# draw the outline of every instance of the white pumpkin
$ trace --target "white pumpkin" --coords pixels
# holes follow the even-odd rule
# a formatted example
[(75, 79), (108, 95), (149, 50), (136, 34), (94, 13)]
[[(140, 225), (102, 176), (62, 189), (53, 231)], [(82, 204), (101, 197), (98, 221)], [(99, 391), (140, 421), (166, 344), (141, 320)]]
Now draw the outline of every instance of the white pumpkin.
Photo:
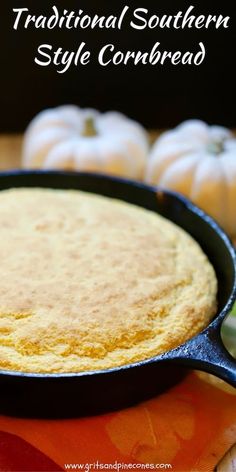
[(34, 168), (91, 171), (138, 179), (143, 179), (148, 151), (148, 139), (146, 133), (141, 125), (117, 112), (108, 112), (103, 114), (93, 109), (83, 109), (70, 105), (44, 110), (34, 118), (26, 131), (23, 146), (23, 168)]
[(183, 123), (173, 130), (163, 133), (153, 146), (147, 168), (146, 177), (147, 182), (161, 187), (165, 189), (170, 189), (182, 193), (215, 218), (232, 237), (236, 237), (236, 139), (228, 129), (218, 126), (209, 126), (200, 120), (191, 120)]

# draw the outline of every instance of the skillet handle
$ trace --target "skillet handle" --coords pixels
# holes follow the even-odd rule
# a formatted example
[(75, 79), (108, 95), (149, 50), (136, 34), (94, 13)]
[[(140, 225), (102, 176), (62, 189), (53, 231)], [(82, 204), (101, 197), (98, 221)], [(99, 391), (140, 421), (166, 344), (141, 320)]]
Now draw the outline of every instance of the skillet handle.
[(215, 325), (213, 325), (183, 345), (171, 351), (167, 357), (167, 359), (198, 370), (201, 370), (214, 375), (220, 378), (236, 388), (236, 361), (225, 348), (221, 338), (219, 326)]

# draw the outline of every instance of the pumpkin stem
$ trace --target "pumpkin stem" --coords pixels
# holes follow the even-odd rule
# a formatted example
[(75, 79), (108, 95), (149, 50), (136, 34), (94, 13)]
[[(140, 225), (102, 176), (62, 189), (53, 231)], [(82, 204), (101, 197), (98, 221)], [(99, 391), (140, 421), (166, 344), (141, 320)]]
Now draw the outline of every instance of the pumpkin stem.
[(224, 150), (224, 141), (222, 140), (216, 140), (216, 141), (209, 143), (208, 147), (208, 151), (213, 154), (217, 155), (221, 154)]
[(84, 124), (84, 128), (82, 132), (82, 136), (87, 137), (93, 137), (97, 135), (97, 131), (95, 127), (94, 118), (90, 116), (86, 118)]

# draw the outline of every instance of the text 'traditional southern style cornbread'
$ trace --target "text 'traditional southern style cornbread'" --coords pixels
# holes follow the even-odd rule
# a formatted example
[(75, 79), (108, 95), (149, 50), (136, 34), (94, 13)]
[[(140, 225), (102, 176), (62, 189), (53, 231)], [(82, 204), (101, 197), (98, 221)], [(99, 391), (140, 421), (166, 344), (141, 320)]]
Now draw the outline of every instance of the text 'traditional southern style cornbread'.
[(216, 311), (216, 299), (217, 283), (213, 268), (198, 245), (189, 235), (169, 221), (147, 210), (116, 200), (72, 190), (24, 189), (0, 191), (0, 369), (13, 370), (29, 372), (75, 372), (111, 368), (148, 358), (177, 346), (200, 331), (206, 326)]

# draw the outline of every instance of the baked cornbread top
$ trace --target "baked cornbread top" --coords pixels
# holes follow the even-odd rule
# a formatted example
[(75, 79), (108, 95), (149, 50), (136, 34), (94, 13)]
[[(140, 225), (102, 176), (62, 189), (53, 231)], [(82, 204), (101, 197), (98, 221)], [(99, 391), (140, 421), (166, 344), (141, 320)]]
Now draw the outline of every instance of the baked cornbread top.
[(0, 368), (28, 372), (75, 372), (110, 368), (150, 357), (175, 347), (194, 335), (206, 326), (216, 311), (216, 299), (217, 283), (213, 268), (196, 242), (187, 234), (172, 223), (152, 212), (120, 201), (72, 190), (28, 189), (9, 189), (0, 193)]

